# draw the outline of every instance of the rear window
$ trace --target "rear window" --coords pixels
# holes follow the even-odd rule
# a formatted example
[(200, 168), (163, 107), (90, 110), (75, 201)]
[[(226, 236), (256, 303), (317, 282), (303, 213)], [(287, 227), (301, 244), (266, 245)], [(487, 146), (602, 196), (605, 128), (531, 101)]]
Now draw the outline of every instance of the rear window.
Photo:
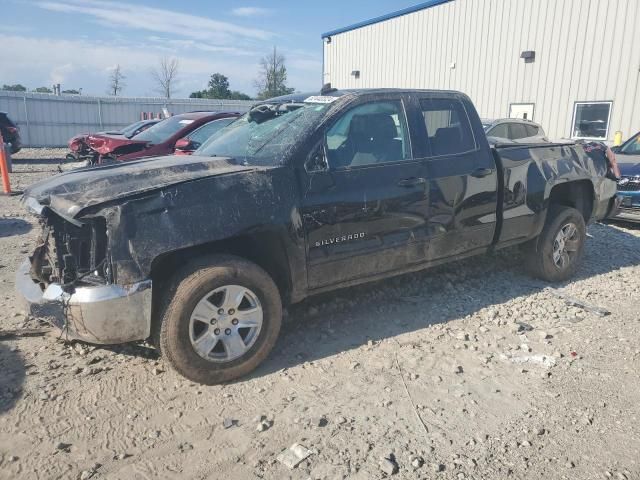
[(509, 139), (508, 124), (504, 123), (497, 125), (486, 134), (488, 135), (505, 139)]
[(539, 133), (539, 129), (537, 126), (531, 125), (526, 125), (525, 128), (526, 128), (527, 136), (529, 137), (533, 137), (538, 135)]
[(471, 127), (466, 111), (460, 101), (453, 99), (422, 99), (420, 102), (432, 156), (454, 155), (475, 150), (476, 146)]
[(522, 124), (518, 123), (512, 123), (511, 122), (510, 127), (511, 134), (509, 139), (516, 140), (528, 137), (526, 126)]

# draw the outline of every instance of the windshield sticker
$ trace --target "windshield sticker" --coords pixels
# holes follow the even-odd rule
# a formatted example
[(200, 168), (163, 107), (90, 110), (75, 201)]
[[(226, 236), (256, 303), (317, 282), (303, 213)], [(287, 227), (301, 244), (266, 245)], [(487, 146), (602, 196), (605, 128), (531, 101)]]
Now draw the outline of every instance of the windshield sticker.
[(185, 120), (180, 120), (179, 123), (184, 125), (188, 125), (194, 122), (194, 120), (184, 119)]
[(328, 104), (333, 102), (338, 99), (338, 97), (330, 96), (310, 96), (304, 100), (304, 103), (315, 103)]

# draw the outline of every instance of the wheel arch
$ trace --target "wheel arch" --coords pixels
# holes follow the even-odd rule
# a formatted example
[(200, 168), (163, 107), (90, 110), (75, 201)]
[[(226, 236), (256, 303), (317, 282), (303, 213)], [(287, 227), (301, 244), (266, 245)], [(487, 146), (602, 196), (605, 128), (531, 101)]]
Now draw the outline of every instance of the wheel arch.
[(587, 179), (583, 179), (556, 184), (551, 187), (547, 201), (547, 211), (553, 206), (565, 206), (574, 208), (580, 212), (584, 218), (585, 224), (589, 223), (593, 215), (595, 193), (592, 181)]
[[(254, 263), (259, 266), (269, 274), (278, 288), (283, 304), (289, 303), (291, 296), (291, 276), (289, 266), (289, 261), (286, 250), (279, 235), (274, 232), (261, 232), (257, 234), (244, 234), (229, 238), (205, 243), (163, 253), (153, 260), (151, 266), (151, 276), (154, 287), (154, 296), (161, 292), (176, 271), (195, 258), (213, 254), (223, 254), (234, 255)], [(153, 305), (157, 303), (154, 298)]]

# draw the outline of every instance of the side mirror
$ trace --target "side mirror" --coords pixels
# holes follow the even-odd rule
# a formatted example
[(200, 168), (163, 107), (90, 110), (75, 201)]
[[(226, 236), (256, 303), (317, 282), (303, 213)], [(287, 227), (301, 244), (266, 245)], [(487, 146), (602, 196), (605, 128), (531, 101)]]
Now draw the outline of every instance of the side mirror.
[(329, 172), (329, 165), (326, 156), (324, 145), (320, 144), (313, 151), (309, 156), (307, 160), (304, 164), (305, 171), (308, 173)]
[(621, 146), (613, 146), (615, 147), (611, 147), (612, 152), (617, 154), (618, 153), (620, 152), (621, 148)]
[(195, 149), (190, 139), (186, 138), (181, 138), (175, 142), (175, 149), (178, 150), (185, 150), (189, 151), (191, 150), (195, 150)]

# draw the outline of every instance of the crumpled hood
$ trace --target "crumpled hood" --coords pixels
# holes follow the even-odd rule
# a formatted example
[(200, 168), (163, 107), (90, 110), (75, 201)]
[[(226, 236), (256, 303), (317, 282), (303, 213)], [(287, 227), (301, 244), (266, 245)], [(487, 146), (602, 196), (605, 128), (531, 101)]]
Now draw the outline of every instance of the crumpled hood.
[(36, 212), (44, 206), (52, 209), (62, 216), (68, 218), (76, 217), (82, 210), (107, 202), (181, 183), (208, 177), (253, 170), (258, 167), (236, 165), (226, 158), (194, 156), (165, 156), (120, 163), (96, 168), (87, 168), (69, 171), (31, 185), (24, 192), (22, 202)]
[(616, 155), (616, 159), (622, 176), (640, 176), (640, 155), (626, 155), (618, 153)]
[(87, 144), (94, 150), (102, 155), (108, 154), (119, 148), (126, 146), (131, 146), (129, 147), (137, 146), (139, 151), (148, 146), (149, 141), (137, 140), (133, 140), (128, 138), (123, 135), (113, 134), (94, 134), (87, 137)]

